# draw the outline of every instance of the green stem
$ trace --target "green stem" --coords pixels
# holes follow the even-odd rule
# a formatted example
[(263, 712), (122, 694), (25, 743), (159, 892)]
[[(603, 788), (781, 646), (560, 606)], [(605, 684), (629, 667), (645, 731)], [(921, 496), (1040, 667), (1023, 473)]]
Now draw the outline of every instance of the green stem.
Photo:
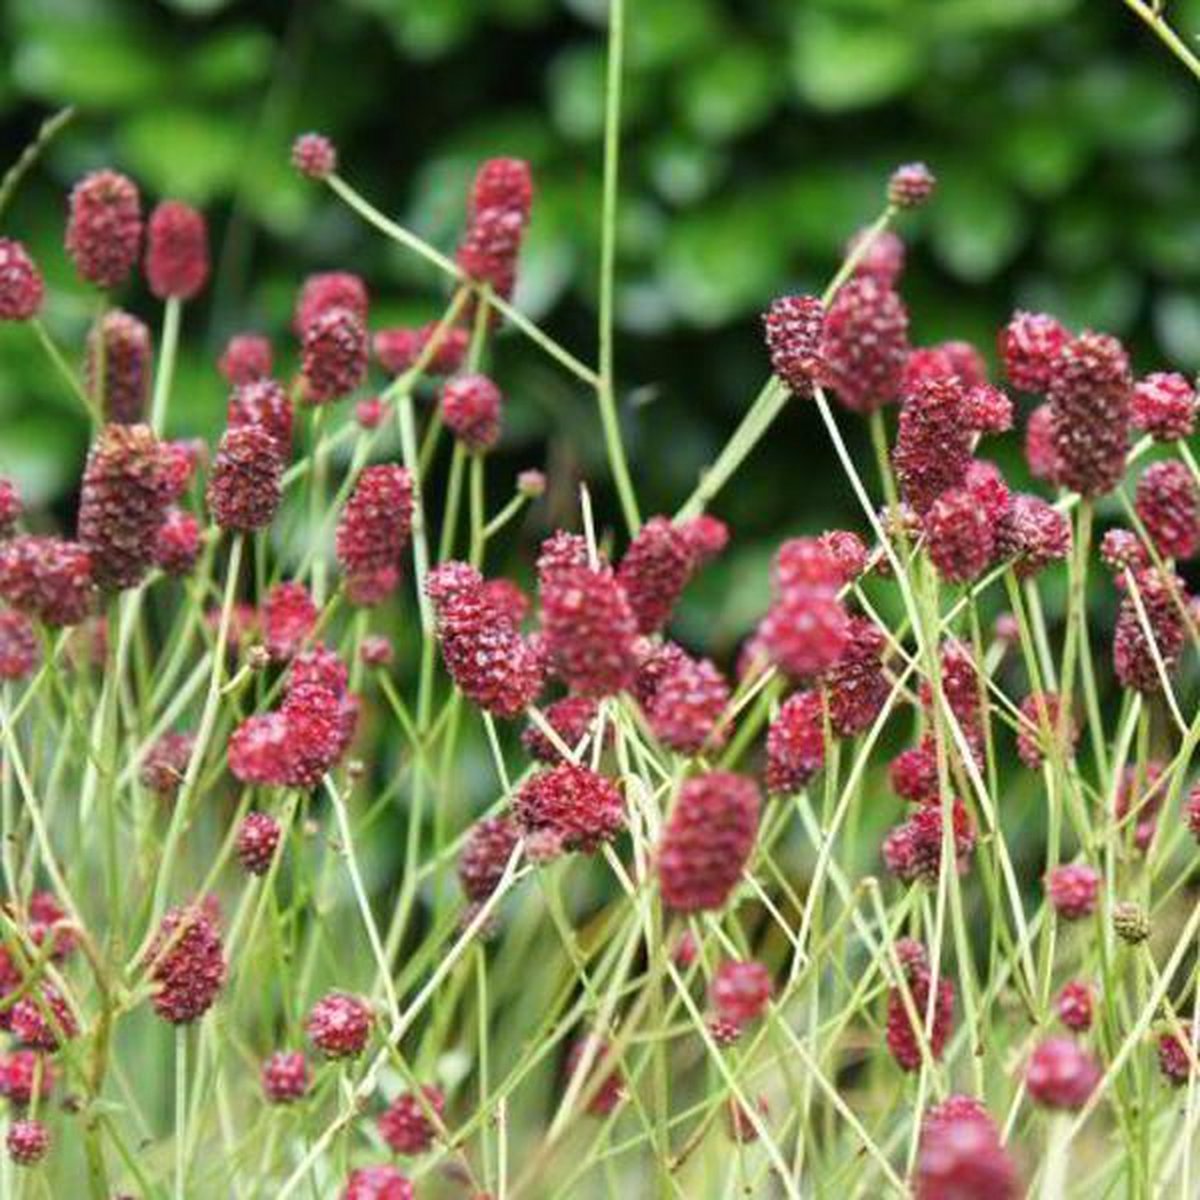
[(151, 414), (151, 426), (156, 435), (162, 436), (164, 430), (170, 391), (176, 363), (182, 300), (172, 295), (165, 302), (162, 336), (155, 378)]
[(103, 423), (103, 417), (97, 401), (87, 393), (75, 372), (66, 361), (54, 340), (39, 317), (34, 316), (28, 323), (56, 371), (64, 380), (72, 392), (80, 402), (94, 423), (98, 426)]

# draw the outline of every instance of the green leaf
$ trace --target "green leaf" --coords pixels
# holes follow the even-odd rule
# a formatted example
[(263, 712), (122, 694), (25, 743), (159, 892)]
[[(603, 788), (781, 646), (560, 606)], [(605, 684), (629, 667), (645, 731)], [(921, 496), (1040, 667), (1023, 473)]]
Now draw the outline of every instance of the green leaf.
[(153, 191), (203, 203), (227, 189), (235, 175), (244, 149), (242, 131), (236, 122), (195, 108), (149, 108), (131, 116), (122, 127), (120, 139), (130, 166)]
[(581, 141), (598, 138), (603, 132), (606, 88), (605, 83), (605, 55), (599, 47), (592, 45), (572, 46), (554, 57), (547, 72), (547, 84), (551, 115), (555, 124), (567, 137)]
[(1180, 145), (1195, 128), (1194, 83), (1165, 58), (1157, 67), (1142, 69), (1114, 62), (1100, 63), (1081, 73), (1069, 83), (1069, 103), (1073, 111), (1061, 115), (1068, 126), (1072, 115), (1093, 138), (1113, 150), (1143, 153), (1166, 151)]
[(1172, 365), (1193, 372), (1200, 368), (1200, 299), (1188, 293), (1175, 292), (1163, 296), (1156, 301), (1153, 311), (1154, 329), (1168, 359)]
[(804, 8), (796, 22), (791, 61), (792, 76), (802, 97), (819, 109), (834, 111), (851, 110), (875, 105), (902, 92), (916, 80), (923, 66), (922, 48), (904, 26), (843, 19), (831, 13)]
[(745, 132), (757, 125), (768, 115), (780, 93), (779, 79), (770, 58), (763, 50), (743, 43), (723, 47), (713, 55), (700, 60), (684, 73), (677, 88), (677, 104), (686, 122), (697, 135), (710, 140), (722, 141)]
[(935, 203), (929, 207), (930, 237), (935, 253), (949, 271), (965, 280), (978, 281), (989, 278), (1014, 257), (1024, 240), (1026, 225), (1024, 213), (1016, 197), (999, 182), (986, 176), (955, 172), (942, 180)]
[(265, 84), (268, 80), (273, 54), (273, 41), (264, 31), (250, 28), (228, 30), (203, 40), (186, 60), (186, 73), (189, 80), (196, 88), (206, 92), (225, 93), (230, 89)]

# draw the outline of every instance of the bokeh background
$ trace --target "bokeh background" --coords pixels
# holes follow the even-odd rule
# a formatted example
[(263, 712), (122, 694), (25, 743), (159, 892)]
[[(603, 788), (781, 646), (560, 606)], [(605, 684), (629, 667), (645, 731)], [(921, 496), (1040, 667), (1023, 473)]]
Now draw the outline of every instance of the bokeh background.
[[(647, 511), (674, 509), (765, 377), (757, 314), (778, 291), (821, 287), (850, 232), (876, 214), (886, 173), (896, 162), (925, 157), (942, 180), (936, 204), (903, 227), (911, 248), (904, 287), (917, 343), (964, 335), (991, 351), (995, 331), (1015, 304), (1050, 308), (1070, 323), (1095, 325), (1128, 337), (1138, 366), (1200, 367), (1200, 209), (1195, 165), (1200, 147), (1195, 84), (1116, 0), (637, 0), (629, 5), (624, 164), (619, 251), (619, 397), (634, 469)], [(66, 190), (83, 171), (109, 162), (137, 177), (150, 200), (175, 194), (204, 207), (213, 220), (216, 278), (203, 302), (189, 307), (174, 419), (176, 431), (214, 434), (223, 416), (223, 389), (212, 363), (226, 335), (247, 326), (276, 334), (281, 358), (292, 353), (286, 329), (295, 288), (308, 271), (346, 266), (370, 280), (375, 325), (436, 315), (445, 284), (364, 226), (326, 191), (295, 177), (286, 158), (293, 133), (311, 126), (337, 139), (345, 175), (384, 208), (448, 250), (460, 232), (466, 183), (481, 156), (515, 152), (533, 161), (539, 190), (517, 300), (584, 359), (594, 361), (605, 0), (261, 0), (3, 0), (0, 19), (0, 159), (12, 161), (50, 111), (70, 103), (80, 110), (0, 219), (5, 231), (30, 242), (52, 283), (49, 322), (63, 342), (77, 348), (95, 301), (75, 284), (60, 244)], [(781, 535), (859, 520), (813, 415), (796, 405), (715, 508), (739, 530), (738, 549), (691, 595), (684, 617), (712, 648), (730, 647), (763, 605), (766, 554)], [(572, 478), (585, 474), (597, 489), (600, 512), (613, 517), (592, 397), (516, 336), (505, 337), (493, 365), (511, 399), (493, 499), (520, 466), (549, 466), (561, 486), (533, 523), (572, 519)], [(24, 327), (0, 329), (0, 469), (16, 477), (28, 501), (69, 517), (87, 429)], [(1200, 0), (1170, 6), (1179, 29), (1200, 29)], [(158, 307), (136, 289), (120, 300), (158, 327)], [(1014, 435), (995, 454), (1020, 479), (1019, 443)], [(866, 440), (851, 422), (853, 444), (868, 464)]]

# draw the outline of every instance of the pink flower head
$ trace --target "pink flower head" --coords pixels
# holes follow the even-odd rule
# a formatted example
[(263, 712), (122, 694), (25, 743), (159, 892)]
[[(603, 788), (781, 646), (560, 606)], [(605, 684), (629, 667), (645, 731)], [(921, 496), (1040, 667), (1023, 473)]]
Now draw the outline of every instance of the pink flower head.
[(612, 839), (625, 825), (624, 804), (619, 790), (611, 781), (588, 768), (570, 763), (562, 763), (533, 775), (522, 787), (514, 800), (514, 815), (525, 836), (549, 835), (560, 848), (568, 851), (593, 852), (603, 843)]
[(820, 349), (823, 382), (834, 390), (842, 404), (850, 411), (865, 414), (897, 400), (908, 351), (908, 315), (903, 303), (890, 286), (871, 275), (859, 275), (840, 288), (826, 314)]
[(1130, 413), (1132, 425), (1160, 442), (1189, 438), (1194, 430), (1197, 412), (1197, 398), (1195, 390), (1187, 378), (1177, 373), (1153, 373), (1138, 381), (1133, 388)]
[(624, 590), (637, 621), (638, 631), (646, 634), (658, 631), (666, 625), (678, 599), (691, 577), (697, 562), (692, 541), (685, 529), (664, 516), (654, 516), (647, 521), (630, 544), (618, 568), (617, 579)]
[(1090, 915), (1096, 910), (1101, 879), (1097, 871), (1087, 865), (1064, 865), (1055, 868), (1047, 874), (1045, 882), (1046, 892), (1051, 904), (1061, 918), (1068, 920), (1078, 920)]
[(293, 142), (291, 150), (291, 163), (300, 174), (310, 179), (318, 181), (326, 179), (337, 170), (337, 156), (336, 147), (330, 139), (321, 133), (307, 132), (297, 136)]
[(209, 276), (209, 255), (207, 225), (202, 214), (190, 206), (179, 201), (168, 200), (160, 203), (154, 210), (148, 222), (145, 267), (146, 278), (153, 294), (160, 299), (174, 298), (184, 300), (192, 299), (201, 291)]
[(36, 315), (41, 307), (44, 295), (44, 282), (40, 271), (21, 243), (11, 239), (0, 237), (0, 321), (25, 321)]
[(1048, 1108), (1066, 1110), (1077, 1110), (1083, 1107), (1099, 1081), (1101, 1072), (1094, 1060), (1073, 1040), (1063, 1037), (1049, 1037), (1035, 1047), (1027, 1066), (1025, 1078), (1028, 1091), (1035, 1103)]
[(100, 170), (85, 176), (75, 187), (70, 196), (66, 248), (80, 276), (100, 288), (111, 289), (124, 281), (137, 260), (142, 234), (141, 204), (137, 187), (125, 176), (110, 170)]
[(499, 389), (491, 379), (481, 374), (468, 374), (453, 378), (444, 385), (441, 394), (441, 413), (444, 424), (469, 452), (479, 453), (493, 448), (500, 437), (500, 421), (503, 398)]
[(270, 340), (260, 334), (242, 333), (230, 337), (218, 361), (218, 369), (227, 382), (234, 387), (270, 377), (273, 363), (273, 352)]

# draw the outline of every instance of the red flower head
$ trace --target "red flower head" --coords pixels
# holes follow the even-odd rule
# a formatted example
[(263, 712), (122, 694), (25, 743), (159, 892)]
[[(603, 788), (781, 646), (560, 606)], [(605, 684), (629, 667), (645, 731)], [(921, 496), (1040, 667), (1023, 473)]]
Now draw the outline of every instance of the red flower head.
[(844, 651), (850, 634), (849, 617), (832, 587), (793, 587), (782, 592), (759, 626), (758, 635), (762, 646), (773, 662), (792, 679), (805, 679), (818, 675), (836, 664)]
[(636, 618), (639, 632), (647, 634), (661, 630), (668, 622), (677, 600), (690, 579), (697, 563), (692, 540), (685, 528), (660, 515), (647, 520), (630, 544), (618, 568), (617, 579), (624, 590)]
[(728, 731), (722, 719), (730, 699), (729, 685), (718, 669), (708, 659), (694, 659), (683, 653), (666, 670), (659, 681), (646, 713), (652, 731), (663, 744), (678, 753), (687, 755), (699, 753), (703, 748), (716, 749), (722, 745)]
[(160, 736), (147, 753), (141, 765), (139, 776), (141, 784), (163, 799), (169, 799), (175, 796), (184, 779), (194, 746), (194, 736), (188, 733), (168, 732)]
[(897, 208), (908, 209), (918, 207), (926, 203), (937, 186), (935, 176), (923, 162), (912, 162), (896, 167), (889, 180), (887, 195), (889, 204)]
[(1118, 527), (1106, 531), (1100, 543), (1099, 554), (1102, 561), (1115, 576), (1114, 582), (1120, 589), (1125, 586), (1124, 573), (1127, 569), (1137, 573), (1150, 565), (1151, 559), (1137, 534), (1128, 529)]
[(113, 288), (124, 281), (137, 260), (142, 232), (140, 198), (137, 188), (127, 177), (110, 170), (100, 170), (85, 176), (75, 187), (70, 195), (66, 247), (80, 277), (102, 288)]
[(308, 132), (296, 137), (291, 147), (291, 163), (296, 170), (305, 177), (318, 181), (326, 179), (337, 170), (337, 156), (336, 147), (330, 139), (320, 133)]
[(25, 321), (35, 316), (41, 308), (44, 295), (44, 282), (40, 271), (21, 243), (10, 239), (0, 237), (0, 321)]
[(1161, 1073), (1173, 1087), (1183, 1087), (1187, 1082), (1192, 1070), (1186, 1042), (1174, 1033), (1167, 1032), (1159, 1036), (1157, 1054)]
[(1093, 994), (1090, 985), (1081, 981), (1073, 980), (1064, 985), (1056, 1000), (1056, 1011), (1061, 1022), (1068, 1028), (1076, 1032), (1085, 1032), (1091, 1027), (1093, 1019)]
[(1099, 873), (1087, 865), (1064, 865), (1055, 868), (1047, 874), (1045, 881), (1046, 892), (1051, 904), (1061, 918), (1068, 920), (1078, 920), (1090, 915), (1095, 911), (1101, 882)]
[(551, 574), (559, 568), (568, 567), (587, 567), (589, 562), (587, 542), (583, 536), (562, 530), (557, 530), (542, 542), (537, 562), (537, 572), (539, 583), (544, 584)]
[(389, 1164), (361, 1167), (352, 1171), (340, 1200), (414, 1200), (415, 1195), (412, 1184), (394, 1167)]
[(794, 395), (804, 398), (811, 396), (814, 382), (819, 376), (821, 368), (821, 343), (825, 312), (823, 303), (815, 296), (796, 295), (780, 297), (774, 301), (763, 317), (766, 340), (773, 371), (788, 387)]
[(1178, 460), (1158, 461), (1146, 468), (1137, 485), (1135, 507), (1149, 537), (1163, 558), (1187, 559), (1195, 555), (1200, 545), (1200, 490), (1186, 465)]
[[(943, 835), (943, 816), (941, 803), (931, 802), (919, 805), (905, 824), (908, 830), (912, 857), (910, 866), (914, 877), (934, 885), (939, 877), (942, 859)], [(976, 836), (969, 814), (961, 800), (954, 798), (951, 803), (955, 864), (960, 875), (967, 869), (969, 858), (974, 848)]]
[[(908, 987), (918, 1021), (913, 1022), (900, 987), (892, 988), (888, 995), (886, 1033), (887, 1046), (898, 1066), (906, 1072), (916, 1071), (922, 1062), (921, 1043), (924, 1033), (933, 980), (931, 969), (922, 963), (915, 963), (904, 968)], [(933, 1023), (927, 1043), (931, 1059), (940, 1060), (946, 1043), (953, 1029), (954, 1005), (954, 990), (952, 982), (942, 975), (938, 981), (933, 1013)]]
[(1053, 371), (1063, 348), (1070, 336), (1066, 329), (1054, 318), (1045, 314), (1030, 313), (1017, 310), (999, 336), (999, 350), (1009, 382), (1020, 391), (1043, 394), (1047, 391)]
[(0, 545), (0, 597), (14, 608), (55, 628), (80, 624), (91, 613), (94, 597), (91, 557), (86, 549), (77, 543), (46, 537), (23, 536)]
[(281, 829), (278, 821), (267, 813), (252, 811), (246, 815), (238, 829), (236, 848), (239, 861), (246, 871), (255, 875), (265, 875), (274, 858), (281, 836)]
[(684, 912), (721, 909), (739, 880), (755, 843), (760, 805), (759, 792), (752, 780), (728, 772), (714, 771), (685, 780), (680, 789), (661, 840), (658, 855), (658, 871), (663, 902), (669, 908)]
[(416, 1155), (424, 1153), (432, 1146), (436, 1133), (435, 1124), (426, 1113), (430, 1108), (440, 1120), (444, 1111), (445, 1099), (440, 1089), (434, 1086), (426, 1086), (421, 1089), (424, 1099), (424, 1105), (414, 1091), (401, 1094), (381, 1115), (378, 1122), (380, 1135), (394, 1153), (402, 1155)]
[(118, 309), (110, 309), (87, 334), (84, 367), (84, 382), (89, 395), (98, 396), (105, 421), (133, 424), (144, 420), (152, 369), (151, 335), (147, 326), (135, 317)]
[(475, 177), (468, 208), (468, 227), (457, 254), (458, 265), (471, 279), (488, 284), (497, 295), (506, 299), (511, 296), (515, 280), (516, 260), (531, 211), (533, 188), (528, 163), (512, 158), (494, 158), (483, 163)]
[(478, 453), (491, 449), (499, 439), (501, 411), (503, 398), (499, 389), (491, 379), (481, 374), (470, 374), (453, 378), (444, 385), (441, 394), (441, 413), (444, 424), (469, 452)]
[(1131, 400), (1131, 421), (1134, 427), (1150, 435), (1158, 442), (1189, 438), (1194, 430), (1197, 412), (1197, 398), (1194, 388), (1185, 377), (1177, 373), (1152, 373), (1135, 384)]
[[(16, 1107), (27, 1107), (34, 1098), (35, 1084), (39, 1100), (45, 1100), (52, 1094), (55, 1078), (52, 1062), (45, 1055), (33, 1050), (16, 1050), (0, 1057), (0, 1093)], [(37, 1083), (40, 1074), (40, 1084)]]
[(341, 515), (336, 532), (336, 552), (338, 561), (347, 577), (347, 592), (352, 603), (370, 606), (382, 602), (394, 589), (399, 579), (400, 559), (410, 536), (414, 506), (412, 477), (406, 469), (389, 463), (365, 468)]
[(230, 736), (228, 747), (229, 770), (243, 783), (278, 786), (283, 786), (289, 776), (292, 741), (288, 721), (281, 712), (270, 712), (249, 716)]
[[(384, 370), (393, 375), (399, 375), (413, 368), (422, 357), (440, 327), (438, 322), (431, 322), (417, 328), (401, 327), (379, 330), (373, 335), (372, 348), (375, 357)], [(468, 330), (456, 327), (449, 327), (443, 331), (425, 367), (425, 373), (429, 375), (449, 375), (460, 369), (465, 358), (469, 340)]]
[(1019, 579), (1035, 575), (1053, 563), (1065, 560), (1071, 551), (1072, 539), (1070, 522), (1065, 515), (1040, 497), (1024, 493), (1013, 495), (1009, 513), (997, 527), (997, 552), (1000, 557), (1014, 560), (1014, 569)]
[(357, 1057), (366, 1046), (374, 1019), (370, 1006), (361, 998), (344, 992), (333, 991), (318, 1000), (310, 1012), (306, 1022), (306, 1030), (314, 1045), (327, 1057), (333, 1059)]
[(781, 706), (768, 729), (766, 783), (768, 791), (777, 794), (800, 791), (823, 766), (825, 755), (824, 702), (822, 695), (816, 691), (797, 692)]
[(219, 930), (203, 903), (168, 911), (148, 955), (152, 979), (157, 986), (153, 1001), (156, 1012), (172, 1024), (188, 1024), (198, 1019), (211, 1008), (225, 982), (227, 970)]
[(91, 556), (93, 579), (102, 587), (114, 590), (136, 586), (151, 564), (156, 534), (163, 521), (167, 504), (166, 481), (158, 443), (149, 426), (110, 424), (103, 427), (89, 455), (83, 479), (78, 519), (78, 539)]
[(261, 378), (236, 385), (230, 397), (227, 410), (227, 427), (233, 429), (252, 425), (262, 427), (275, 440), (278, 457), (286, 461), (291, 455), (293, 435), (293, 410), (284, 388), (275, 379)]
[(63, 1042), (74, 1038), (78, 1033), (78, 1025), (64, 998), (53, 985), (46, 984), (29, 992), (12, 1006), (8, 1013), (11, 1031), (15, 1039), (24, 1046), (49, 1052), (57, 1050)]
[(564, 763), (534, 774), (521, 788), (514, 801), (514, 817), (526, 837), (543, 836), (565, 851), (593, 852), (625, 827), (625, 810), (620, 791), (611, 781), (588, 768), (569, 763)]
[(15, 610), (2, 609), (0, 613), (0, 680), (16, 681), (27, 677), (37, 664), (40, 652), (35, 631), (28, 617)]
[(926, 379), (914, 390), (906, 394), (900, 414), (897, 439), (892, 459), (904, 498), (920, 516), (926, 514), (940, 495), (949, 489), (963, 486), (971, 461), (972, 441), (965, 408), (965, 393), (957, 380), (943, 376)]
[(760, 1018), (769, 1003), (772, 990), (770, 974), (766, 967), (755, 961), (727, 961), (718, 967), (709, 989), (710, 1002), (720, 1018), (739, 1026), (747, 1024)]
[(457, 870), (462, 889), (469, 902), (481, 905), (491, 896), (501, 879), (518, 841), (519, 833), (515, 822), (508, 816), (481, 819), (472, 827), (460, 853)]
[(178, 508), (168, 510), (157, 532), (153, 546), (152, 559), (155, 565), (169, 574), (180, 576), (190, 573), (194, 567), (199, 554), (201, 542), (201, 533), (199, 521), (194, 515)]
[(599, 697), (615, 694), (632, 684), (637, 665), (635, 651), (637, 620), (629, 599), (609, 567), (578, 566), (545, 571), (541, 583), (542, 629), (547, 653), (556, 671), (571, 690), (584, 695)]
[(209, 276), (209, 253), (207, 227), (203, 214), (180, 201), (163, 201), (155, 208), (148, 222), (145, 273), (152, 293), (159, 299), (176, 298), (182, 300), (192, 299), (201, 291)]
[(274, 1053), (264, 1062), (261, 1072), (262, 1090), (269, 1104), (290, 1104), (302, 1099), (308, 1092), (311, 1082), (310, 1071), (304, 1054), (299, 1051), (279, 1051)]
[(40, 1120), (24, 1118), (11, 1121), (6, 1137), (6, 1146), (11, 1159), (18, 1165), (25, 1166), (33, 1165), (41, 1161), (50, 1149), (50, 1137), (49, 1130)]
[(932, 738), (928, 734), (919, 745), (900, 752), (889, 764), (889, 779), (892, 787), (898, 796), (910, 802), (923, 803), (937, 801), (939, 787), (936, 748)]
[(1159, 667), (1169, 676), (1178, 663), (1186, 642), (1186, 629), (1180, 607), (1187, 603), (1187, 593), (1182, 581), (1176, 576), (1149, 567), (1134, 577), (1134, 584), (1121, 601), (1114, 632), (1113, 661), (1117, 677), (1122, 686), (1147, 694), (1156, 693), (1164, 687)]
[(278, 661), (286, 661), (299, 652), (314, 628), (318, 617), (318, 611), (307, 589), (298, 581), (283, 581), (271, 587), (263, 604), (263, 628), (266, 647), (272, 658)]
[(22, 505), (19, 493), (15, 485), (8, 479), (0, 476), (0, 541), (10, 538), (22, 513)]
[[(851, 531), (831, 530), (822, 534), (818, 540), (827, 555), (832, 558), (839, 568), (841, 584), (848, 584), (861, 575), (866, 568), (868, 560), (867, 548), (860, 537)], [(783, 548), (780, 549), (780, 561), (783, 556)], [(783, 571), (783, 566), (779, 565), (776, 570)]]
[[(577, 696), (567, 696), (549, 706), (544, 713), (545, 718), (564, 744), (574, 750), (591, 728), (598, 710), (597, 702), (587, 697)], [(539, 761), (552, 765), (562, 761), (562, 755), (558, 749), (537, 725), (530, 723), (522, 734), (522, 742), (528, 752)]]
[[(1032, 770), (1038, 769), (1041, 765), (1048, 748), (1058, 740), (1061, 716), (1061, 697), (1055, 693), (1031, 693), (1021, 702), (1020, 711), (1022, 722), (1018, 727), (1017, 740), (1018, 755), (1023, 763)], [(1067, 744), (1061, 748), (1068, 759), (1073, 752), (1079, 731), (1076, 722), (1071, 718), (1066, 729)]]
[(359, 386), (366, 377), (368, 353), (366, 330), (361, 318), (348, 308), (331, 308), (312, 318), (304, 327), (302, 349), (303, 398), (307, 403), (320, 404), (343, 397)]
[(1055, 422), (1054, 411), (1050, 404), (1044, 403), (1033, 410), (1027, 420), (1024, 439), (1024, 454), (1029, 471), (1034, 478), (1047, 483), (1058, 484), (1062, 471), (1062, 464), (1056, 443), (1054, 430)]
[(270, 377), (273, 363), (273, 351), (269, 339), (261, 335), (250, 333), (232, 335), (218, 361), (218, 369), (227, 382), (234, 387)]
[(1119, 341), (1107, 335), (1086, 332), (1066, 344), (1054, 366), (1047, 394), (1053, 413), (1054, 442), (1059, 459), (1058, 482), (1088, 497), (1112, 492), (1124, 475), (1129, 426), (1132, 383), (1128, 358)]
[(943, 492), (933, 503), (925, 517), (924, 523), (930, 557), (942, 578), (953, 583), (966, 583), (980, 575), (992, 560), (995, 550), (995, 536), (993, 524), (984, 508), (968, 488), (956, 487)]
[(1054, 1109), (1075, 1110), (1082, 1108), (1099, 1081), (1101, 1073), (1096, 1063), (1076, 1042), (1064, 1037), (1052, 1037), (1044, 1040), (1035, 1047), (1026, 1069), (1026, 1085), (1032, 1100), (1041, 1106)]
[(891, 689), (881, 663), (887, 639), (876, 622), (860, 617), (850, 617), (847, 640), (838, 662), (824, 675), (831, 728), (834, 734), (841, 737), (850, 737), (868, 730), (875, 721), (887, 699)]
[(364, 327), (368, 319), (369, 298), (365, 283), (360, 277), (351, 273), (338, 271), (313, 274), (306, 278), (299, 293), (293, 317), (293, 329), (302, 338), (311, 324), (319, 317), (333, 309), (346, 309), (358, 317)]
[(968, 387), (964, 402), (964, 412), (969, 425), (973, 431), (982, 434), (999, 434), (1009, 431), (1013, 426), (1014, 411), (1012, 401), (1004, 391), (992, 385), (984, 383)]
[(841, 288), (826, 313), (820, 349), (823, 381), (836, 392), (842, 404), (852, 412), (868, 413), (896, 400), (908, 353), (908, 314), (898, 295), (885, 283), (870, 275), (859, 275)]
[[(903, 271), (905, 263), (905, 246), (903, 240), (894, 231), (886, 230), (875, 235), (857, 262), (853, 272), (856, 277), (869, 277), (889, 288), (894, 287)], [(869, 231), (866, 227), (853, 234), (847, 243), (844, 252), (847, 257), (856, 253)]]
[(355, 407), (355, 419), (363, 430), (372, 431), (378, 428), (382, 423), (388, 412), (387, 406), (382, 397), (372, 396), (357, 403)]
[[(914, 1182), (916, 1200), (1017, 1200), (1020, 1190), (1016, 1169), (993, 1122), (978, 1102), (966, 1097), (953, 1097), (928, 1112), (922, 1131)], [(955, 1100), (966, 1102), (952, 1108)]]
[(220, 442), (207, 490), (207, 503), (217, 524), (226, 529), (248, 532), (269, 526), (281, 501), (282, 462), (277, 439), (263, 426), (250, 424), (227, 429)]

